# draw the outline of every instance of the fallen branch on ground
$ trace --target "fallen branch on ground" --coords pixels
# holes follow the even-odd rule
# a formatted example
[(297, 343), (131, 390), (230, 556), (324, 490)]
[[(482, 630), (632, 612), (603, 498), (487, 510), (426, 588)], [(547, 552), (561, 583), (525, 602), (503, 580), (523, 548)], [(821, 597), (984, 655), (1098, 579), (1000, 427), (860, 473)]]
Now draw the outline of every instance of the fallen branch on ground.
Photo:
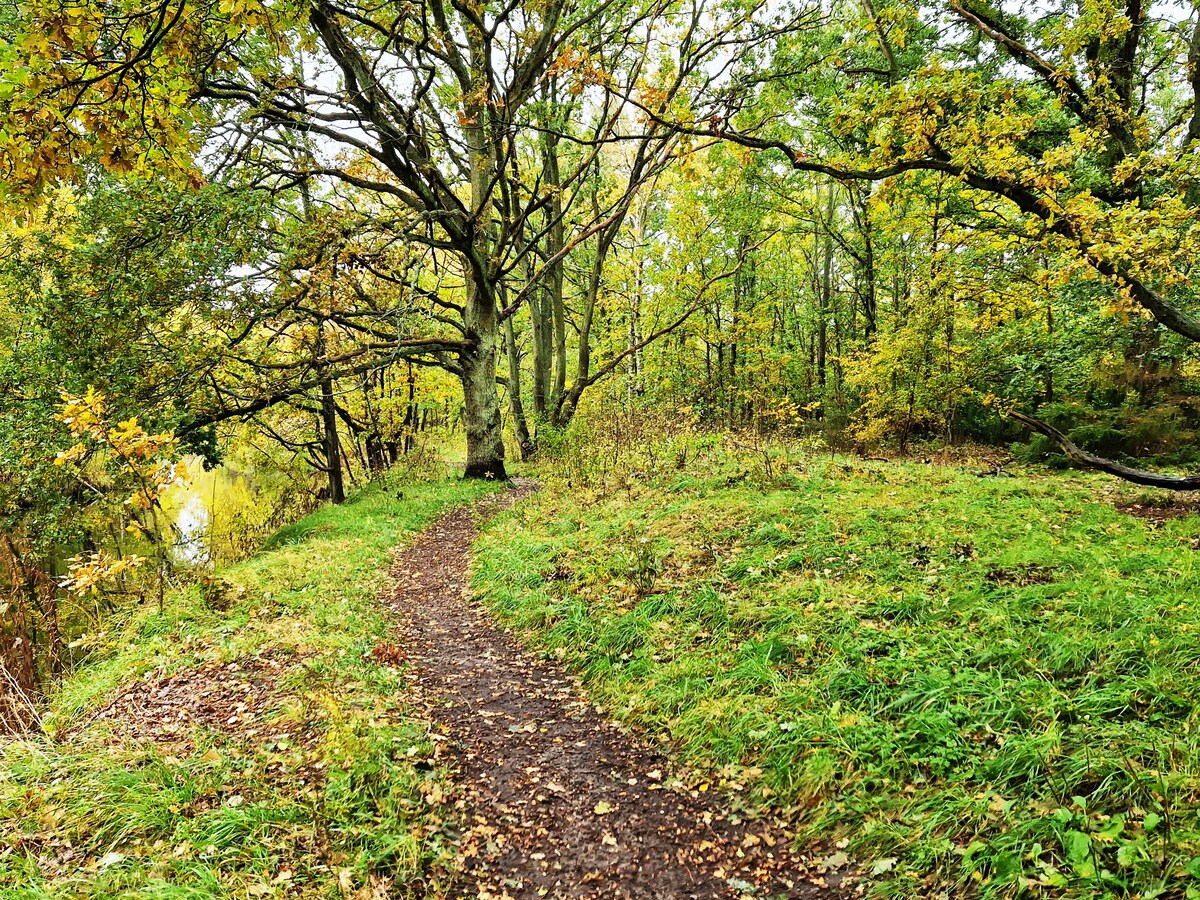
[(1045, 422), (1015, 410), (1008, 410), (1006, 415), (1049, 438), (1056, 443), (1069, 460), (1077, 464), (1102, 471), (1127, 481), (1141, 485), (1181, 491), (1200, 490), (1200, 475), (1182, 476), (1173, 476), (1130, 467), (1116, 461), (1094, 455), (1077, 446), (1062, 432)]

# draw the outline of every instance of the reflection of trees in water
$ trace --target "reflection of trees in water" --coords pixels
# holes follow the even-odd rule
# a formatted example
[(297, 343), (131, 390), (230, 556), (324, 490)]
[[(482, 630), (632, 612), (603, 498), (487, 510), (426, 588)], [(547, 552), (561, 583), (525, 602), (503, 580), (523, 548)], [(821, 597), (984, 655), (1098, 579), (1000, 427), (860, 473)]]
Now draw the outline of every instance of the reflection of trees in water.
[(298, 485), (280, 477), (226, 465), (205, 471), (199, 461), (188, 461), (192, 479), (174, 490), (169, 499), (172, 520), (174, 561), (181, 566), (217, 565), (242, 559), (254, 552), (271, 533), (311, 510), (319, 500), (311, 488), (297, 489)]
[(173, 547), (173, 553), (177, 562), (187, 565), (200, 565), (209, 561), (208, 533), (210, 518), (208, 510), (200, 496), (195, 493), (179, 509), (174, 522), (177, 537)]

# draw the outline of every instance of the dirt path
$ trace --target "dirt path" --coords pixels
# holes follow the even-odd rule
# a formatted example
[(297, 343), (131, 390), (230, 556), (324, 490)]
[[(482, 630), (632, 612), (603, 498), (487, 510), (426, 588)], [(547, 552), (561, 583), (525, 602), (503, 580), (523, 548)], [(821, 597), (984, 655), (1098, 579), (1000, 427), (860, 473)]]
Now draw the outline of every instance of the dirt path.
[(836, 896), (787, 851), (785, 838), (768, 827), (731, 824), (708, 794), (691, 795), (671, 788), (668, 761), (616, 728), (583, 699), (572, 679), (561, 668), (533, 658), (468, 597), (469, 546), (476, 533), (475, 517), (491, 514), (532, 492), (534, 485), (525, 481), (506, 494), (443, 516), (395, 561), (390, 602), (398, 612), (414, 690), (445, 730), (465, 793), (471, 825), (462, 840), (468, 869), (455, 898), (650, 898), (672, 900), (751, 897), (830, 898)]

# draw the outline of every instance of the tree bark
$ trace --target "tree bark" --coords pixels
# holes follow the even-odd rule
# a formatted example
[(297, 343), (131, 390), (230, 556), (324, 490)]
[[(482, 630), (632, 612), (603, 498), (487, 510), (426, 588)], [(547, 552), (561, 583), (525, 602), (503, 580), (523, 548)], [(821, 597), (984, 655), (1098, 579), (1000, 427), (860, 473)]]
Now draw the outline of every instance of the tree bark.
[(321, 383), (321, 412), (325, 463), (327, 468), (329, 489), (329, 499), (337, 505), (345, 501), (345, 494), (340, 443), (337, 426), (337, 415), (332, 382), (329, 378)]
[(467, 449), (464, 477), (506, 480), (500, 407), (496, 381), (499, 329), (499, 315), (494, 276), (492, 223), (490, 218), (495, 162), (484, 123), (491, 114), (487, 102), (489, 87), (484, 68), (488, 54), (485, 37), (476, 27), (466, 29), (472, 59), (473, 99), (464, 105), (465, 127), (470, 177), (470, 247), (462, 254), (467, 296), (463, 311), (464, 336), (468, 347), (460, 354), (461, 379), (464, 395), (464, 421)]
[[(545, 287), (548, 296), (553, 332), (553, 379), (551, 384), (549, 406), (553, 409), (558, 408), (566, 388), (566, 318), (564, 302), (564, 271), (563, 260), (558, 260), (549, 270)], [(550, 226), (547, 236), (547, 254), (550, 259), (558, 256), (565, 245), (565, 234), (561, 194), (561, 175), (558, 154), (558, 137), (548, 129), (542, 133), (546, 184), (552, 193), (549, 200), (547, 213), (550, 219)]]
[(508, 362), (508, 398), (522, 460), (532, 460), (536, 454), (536, 447), (529, 430), (523, 402), (520, 356), (517, 346), (512, 316), (505, 320), (505, 349)]
[[(528, 302), (531, 326), (532, 360), (532, 396), (534, 415), (539, 418), (544, 418), (547, 412), (550, 394), (551, 372), (554, 357), (551, 339), (551, 325), (550, 298), (546, 288), (542, 286), (532, 292)], [(527, 279), (532, 281), (536, 267), (532, 255), (527, 262)]]
[(508, 477), (505, 467), (500, 408), (496, 378), (498, 342), (498, 313), (495, 302), (490, 293), (473, 278), (468, 281), (468, 300), (465, 308), (466, 338), (472, 346), (460, 355), (461, 380), (464, 396), (464, 422), (467, 446), (467, 454), (464, 477), (504, 480)]

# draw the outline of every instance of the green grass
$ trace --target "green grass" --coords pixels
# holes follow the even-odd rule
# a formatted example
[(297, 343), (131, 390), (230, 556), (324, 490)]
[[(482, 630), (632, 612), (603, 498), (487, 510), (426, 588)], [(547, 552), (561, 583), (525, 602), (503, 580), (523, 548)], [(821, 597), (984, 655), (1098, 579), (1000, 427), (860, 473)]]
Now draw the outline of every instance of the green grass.
[(749, 810), (779, 809), (795, 822), (802, 840), (847, 840), (854, 859), (878, 877), (877, 894), (894, 898), (977, 892), (988, 897), (1200, 897), (1200, 557), (1194, 547), (1200, 519), (1192, 517), (1155, 525), (1117, 511), (1102, 494), (1105, 480), (1077, 475), (980, 478), (974, 471), (947, 467), (861, 463), (826, 458), (764, 487), (709, 459), (707, 476), (667, 475), (606, 495), (555, 484), (491, 525), (479, 546), (476, 586), (501, 615), (547, 652), (581, 672), (593, 696), (619, 717), (666, 739), (699, 780), (723, 782)]
[[(46, 718), (51, 736), (0, 743), (0, 897), (10, 900), (42, 898), (198, 898), (343, 897), (360, 890), (390, 891), (393, 896), (431, 897), (453, 855), (442, 829), (447, 787), (426, 723), (404, 704), (402, 674), (374, 662), (369, 653), (390, 631), (377, 602), (393, 547), (450, 505), (466, 502), (493, 488), (487, 485), (445, 480), (421, 484), (386, 484), (367, 490), (340, 507), (326, 507), (278, 533), (257, 556), (222, 571), (234, 603), (226, 613), (206, 608), (197, 585), (170, 597), (163, 616), (147, 609), (106, 641), (108, 654), (68, 680)], [(139, 681), (236, 660), (249, 664), (268, 655), (286, 663), (273, 689), (268, 723), (251, 738), (234, 729), (195, 728), (183, 753), (140, 739), (126, 722), (113, 729), (88, 717)]]

